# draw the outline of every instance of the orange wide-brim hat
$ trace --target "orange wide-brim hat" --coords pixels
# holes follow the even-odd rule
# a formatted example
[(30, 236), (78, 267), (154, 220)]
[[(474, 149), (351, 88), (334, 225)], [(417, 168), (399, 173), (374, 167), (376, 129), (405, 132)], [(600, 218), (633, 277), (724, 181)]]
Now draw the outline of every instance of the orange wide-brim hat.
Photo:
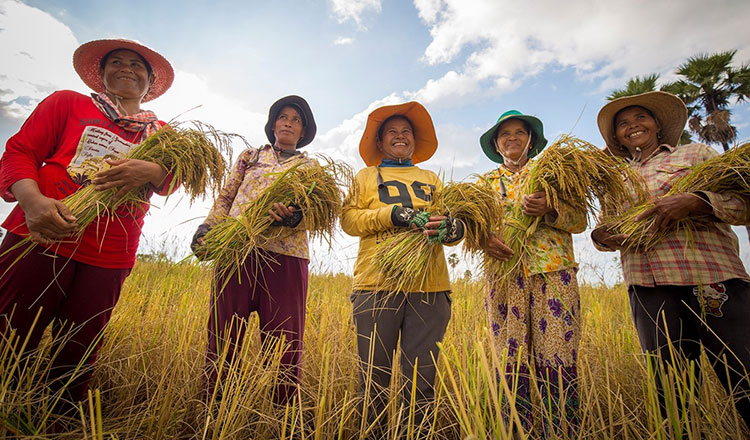
[(142, 98), (142, 102), (150, 101), (160, 96), (170, 88), (174, 79), (174, 71), (170, 63), (159, 53), (133, 40), (121, 39), (102, 39), (88, 42), (81, 45), (73, 54), (73, 64), (76, 71), (84, 83), (94, 91), (100, 93), (105, 92), (105, 86), (100, 74), (101, 62), (102, 58), (113, 50), (124, 49), (138, 53), (150, 66), (154, 80), (146, 95)]
[(377, 148), (378, 132), (381, 124), (391, 116), (402, 116), (409, 120), (414, 130), (415, 148), (412, 158), (412, 163), (414, 164), (428, 160), (437, 150), (438, 142), (432, 119), (425, 107), (414, 101), (406, 103), (379, 107), (371, 112), (368, 116), (366, 126), (359, 145), (359, 153), (367, 166), (379, 165), (385, 155)]

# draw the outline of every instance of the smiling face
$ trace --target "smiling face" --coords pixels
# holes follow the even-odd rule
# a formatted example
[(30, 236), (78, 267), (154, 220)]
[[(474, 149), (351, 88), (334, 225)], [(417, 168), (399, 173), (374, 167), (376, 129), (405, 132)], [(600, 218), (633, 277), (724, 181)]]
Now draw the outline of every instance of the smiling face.
[(513, 118), (502, 123), (497, 130), (495, 139), (497, 151), (505, 158), (514, 161), (524, 161), (523, 155), (528, 159), (528, 151), (526, 148), (530, 141), (530, 134), (528, 125), (523, 121), (519, 119)]
[(123, 49), (113, 51), (109, 54), (100, 69), (100, 73), (107, 92), (122, 98), (131, 99), (140, 99), (146, 95), (153, 80), (153, 76), (149, 72), (146, 63), (142, 57), (134, 51)]
[(396, 160), (403, 160), (410, 159), (414, 152), (416, 146), (413, 128), (409, 120), (401, 116), (398, 116), (387, 119), (381, 127), (382, 134), (377, 142), (377, 147), (384, 154), (387, 159)]
[(302, 118), (299, 112), (293, 106), (284, 106), (279, 112), (273, 127), (273, 132), (276, 140), (275, 143), (277, 147), (288, 150), (296, 149), (296, 145), (304, 136), (305, 132)]
[(658, 122), (647, 109), (639, 106), (632, 106), (619, 111), (616, 115), (614, 121), (615, 136), (618, 142), (630, 152), (631, 156), (639, 150), (643, 153), (650, 152), (659, 145), (658, 134), (661, 128)]

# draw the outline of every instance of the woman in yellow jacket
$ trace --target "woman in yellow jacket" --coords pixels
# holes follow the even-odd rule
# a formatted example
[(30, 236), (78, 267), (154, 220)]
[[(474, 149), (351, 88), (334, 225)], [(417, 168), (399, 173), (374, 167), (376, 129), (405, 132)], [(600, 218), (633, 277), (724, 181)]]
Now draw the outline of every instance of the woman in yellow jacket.
[(375, 270), (373, 255), (376, 244), (405, 228), (422, 228), (425, 235), (438, 235), (443, 244), (456, 244), (463, 238), (464, 228), (460, 221), (446, 216), (432, 216), (420, 211), (427, 207), (433, 192), (441, 187), (441, 182), (434, 172), (418, 168), (413, 164), (428, 160), (437, 149), (437, 139), (430, 115), (422, 105), (416, 102), (380, 107), (369, 115), (359, 149), (361, 157), (368, 166), (357, 173), (354, 185), (345, 203), (341, 222), (344, 232), (361, 238), (354, 270), (353, 292), (351, 296), (360, 362), (360, 392), (363, 398), (362, 416), (371, 424), (378, 420), (373, 436), (385, 429), (387, 395), (394, 355), (400, 342), (402, 371), (404, 376), (404, 396), (407, 402), (411, 402), (412, 379), (416, 370), (416, 400), (415, 426), (419, 426), (434, 397), (435, 361), (439, 353), (437, 344), (442, 340), (450, 317), (450, 288), (447, 266), (442, 247), (433, 254), (429, 273), (410, 283), (400, 291), (392, 291), (384, 274)]

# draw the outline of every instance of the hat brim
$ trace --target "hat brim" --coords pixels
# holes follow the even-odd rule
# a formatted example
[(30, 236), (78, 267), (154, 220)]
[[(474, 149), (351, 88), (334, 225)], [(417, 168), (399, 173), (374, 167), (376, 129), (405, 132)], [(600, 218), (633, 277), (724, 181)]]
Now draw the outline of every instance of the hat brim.
[(147, 93), (142, 98), (141, 102), (151, 101), (165, 93), (172, 85), (174, 78), (174, 71), (167, 59), (157, 52), (135, 41), (124, 39), (103, 39), (87, 42), (77, 48), (73, 55), (73, 62), (74, 68), (84, 83), (98, 94), (106, 91), (100, 72), (102, 58), (113, 50), (124, 49), (136, 52), (146, 60), (152, 69), (153, 81)]
[(433, 156), (438, 147), (438, 142), (433, 122), (426, 108), (416, 101), (406, 103), (379, 107), (371, 112), (368, 116), (365, 129), (359, 145), (359, 153), (367, 166), (379, 165), (385, 155), (377, 146), (377, 136), (380, 125), (390, 117), (396, 115), (403, 116), (409, 120), (414, 130), (415, 142), (415, 148), (411, 159), (414, 164), (426, 161)]
[(265, 132), (270, 143), (274, 145), (276, 141), (275, 135), (273, 131), (273, 127), (279, 113), (285, 106), (290, 106), (302, 111), (302, 115), (306, 125), (304, 126), (305, 134), (296, 144), (297, 149), (301, 148), (312, 142), (316, 134), (317, 128), (311, 108), (305, 99), (296, 95), (289, 95), (278, 100), (270, 107), (269, 111), (268, 120), (265, 126)]
[(499, 153), (495, 147), (494, 141), (497, 130), (502, 123), (512, 119), (519, 119), (528, 123), (531, 131), (535, 134), (535, 143), (529, 151), (527, 157), (532, 158), (539, 154), (546, 146), (547, 142), (543, 132), (543, 124), (540, 119), (529, 115), (517, 115), (513, 114), (501, 119), (494, 124), (493, 126), (480, 136), (480, 144), (485, 155), (491, 160), (499, 164), (504, 164), (504, 157)]
[(688, 111), (682, 100), (675, 95), (661, 91), (653, 91), (636, 95), (628, 96), (616, 99), (604, 105), (598, 114), (597, 119), (599, 130), (606, 144), (606, 149), (615, 156), (630, 157), (628, 152), (622, 150), (615, 136), (614, 119), (618, 112), (626, 108), (636, 106), (642, 107), (652, 112), (661, 128), (662, 137), (661, 142), (673, 146), (677, 145), (688, 119)]

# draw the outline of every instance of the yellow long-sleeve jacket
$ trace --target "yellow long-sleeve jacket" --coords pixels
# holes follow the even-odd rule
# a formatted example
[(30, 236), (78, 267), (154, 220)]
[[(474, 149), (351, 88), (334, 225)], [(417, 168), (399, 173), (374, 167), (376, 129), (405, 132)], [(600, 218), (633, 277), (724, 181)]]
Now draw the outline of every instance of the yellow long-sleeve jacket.
[[(442, 188), (442, 183), (434, 172), (421, 169), (415, 166), (403, 167), (379, 167), (383, 183), (378, 185), (378, 167), (372, 166), (360, 170), (355, 177), (355, 182), (344, 204), (341, 224), (344, 231), (350, 235), (360, 237), (358, 254), (354, 269), (353, 290), (373, 290), (382, 289), (386, 285), (381, 273), (373, 269), (373, 252), (376, 244), (402, 229), (394, 226), (390, 216), (394, 205), (409, 207), (418, 210), (426, 208), (434, 190)], [(433, 261), (429, 263), (430, 271), (424, 280), (417, 281), (420, 285), (408, 285), (404, 290), (410, 292), (437, 292), (450, 290), (448, 271), (443, 249), (439, 247), (438, 251), (432, 254)]]

